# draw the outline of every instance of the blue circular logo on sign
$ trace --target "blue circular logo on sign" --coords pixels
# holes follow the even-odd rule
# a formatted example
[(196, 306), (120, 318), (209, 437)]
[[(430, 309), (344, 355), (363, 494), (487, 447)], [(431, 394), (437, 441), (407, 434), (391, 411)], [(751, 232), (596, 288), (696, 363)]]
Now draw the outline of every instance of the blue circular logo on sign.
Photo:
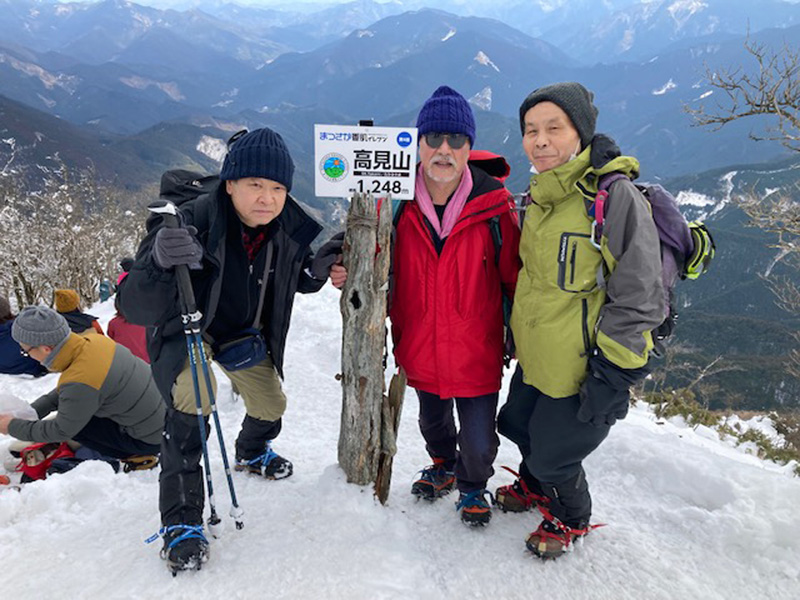
[(404, 131), (404, 132), (399, 133), (397, 137), (397, 141), (398, 145), (404, 148), (410, 145), (412, 141), (412, 137), (410, 133)]

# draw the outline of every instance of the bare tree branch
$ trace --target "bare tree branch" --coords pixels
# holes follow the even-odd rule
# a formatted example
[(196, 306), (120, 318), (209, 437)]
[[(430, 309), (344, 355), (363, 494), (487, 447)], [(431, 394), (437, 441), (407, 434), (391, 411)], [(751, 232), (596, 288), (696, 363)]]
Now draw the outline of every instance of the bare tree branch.
[(733, 121), (760, 116), (776, 116), (777, 124), (765, 127), (764, 134), (750, 133), (750, 139), (778, 141), (791, 150), (800, 152), (800, 62), (800, 51), (784, 43), (780, 49), (775, 50), (762, 43), (755, 42), (748, 38), (744, 47), (758, 67), (752, 73), (741, 66), (716, 69), (706, 68), (705, 79), (710, 86), (722, 94), (722, 100), (716, 100), (711, 107), (702, 104), (697, 108), (686, 107), (687, 112), (693, 115), (696, 126), (708, 126), (717, 131)]

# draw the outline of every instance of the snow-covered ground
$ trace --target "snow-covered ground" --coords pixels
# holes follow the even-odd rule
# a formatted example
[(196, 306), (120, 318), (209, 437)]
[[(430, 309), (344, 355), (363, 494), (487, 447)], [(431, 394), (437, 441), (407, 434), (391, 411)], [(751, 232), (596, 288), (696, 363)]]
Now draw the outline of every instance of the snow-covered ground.
[[(237, 532), (229, 518), (222, 536), (211, 543), (211, 558), (201, 571), (171, 576), (158, 556), (159, 544), (146, 545), (143, 540), (158, 530), (157, 471), (116, 474), (102, 462), (86, 463), (69, 473), (0, 493), (0, 543), (3, 574), (0, 597), (11, 599), (223, 598), (378, 599), (410, 598), (565, 599), (702, 599), (763, 598), (773, 600), (800, 598), (800, 482), (787, 468), (762, 461), (720, 440), (709, 430), (694, 430), (677, 422), (658, 423), (647, 407), (637, 406), (585, 463), (594, 499), (594, 520), (605, 524), (558, 561), (542, 562), (526, 552), (523, 539), (538, 525), (538, 514), (496, 514), (486, 529), (469, 529), (460, 523), (452, 495), (433, 504), (414, 501), (408, 492), (415, 473), (429, 462), (416, 423), (416, 397), (409, 391), (404, 409), (389, 504), (385, 508), (374, 500), (370, 489), (348, 484), (336, 463), (341, 390), (334, 377), (339, 368), (340, 324), (337, 292), (327, 285), (318, 295), (299, 297), (289, 341), (285, 389), (290, 402), (276, 449), (294, 461), (295, 476), (274, 483), (235, 473), (237, 492), (245, 512), (245, 528)], [(220, 377), (220, 412), (229, 449), (244, 413), (243, 403), (232, 400), (226, 378)], [(55, 383), (55, 374), (39, 381), (0, 375), (0, 390), (31, 400)], [(513, 479), (498, 466), (519, 464), (515, 447), (503, 439), (490, 489)], [(226, 515), (229, 505), (216, 439), (211, 444), (219, 513)], [(110, 301), (91, 310), (105, 321), (112, 315)], [(0, 435), (0, 458), (6, 458), (10, 438)]]

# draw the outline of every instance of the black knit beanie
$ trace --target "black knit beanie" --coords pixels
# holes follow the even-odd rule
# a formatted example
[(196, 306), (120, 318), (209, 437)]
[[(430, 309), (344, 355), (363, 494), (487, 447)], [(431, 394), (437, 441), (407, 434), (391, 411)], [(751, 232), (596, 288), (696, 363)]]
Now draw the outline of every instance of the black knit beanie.
[(524, 136), (525, 130), (524, 118), (527, 111), (540, 102), (549, 101), (557, 105), (567, 114), (580, 137), (582, 149), (589, 145), (594, 135), (598, 111), (593, 102), (593, 93), (589, 91), (582, 85), (576, 82), (562, 82), (539, 88), (529, 94), (520, 107), (519, 114), (521, 131)]
[(268, 128), (262, 128), (250, 132), (237, 139), (233, 144), (225, 158), (220, 175), (220, 180), (235, 180), (247, 177), (253, 177), (269, 179), (285, 185), (287, 190), (291, 191), (294, 168), (293, 162), (285, 143), (280, 135)]

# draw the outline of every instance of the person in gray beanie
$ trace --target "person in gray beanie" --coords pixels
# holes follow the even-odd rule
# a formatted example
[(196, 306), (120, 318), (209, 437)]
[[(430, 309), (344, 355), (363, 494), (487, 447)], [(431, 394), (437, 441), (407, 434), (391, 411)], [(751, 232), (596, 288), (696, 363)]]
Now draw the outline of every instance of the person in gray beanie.
[(24, 345), (32, 347), (60, 348), (61, 344), (66, 340), (70, 333), (69, 325), (63, 315), (45, 306), (27, 306), (19, 313), (12, 326), (12, 336), (24, 349)]
[[(591, 531), (592, 503), (582, 461), (605, 439), (614, 423), (627, 415), (630, 386), (646, 375), (648, 359), (653, 346), (653, 331), (663, 322), (665, 311), (662, 283), (659, 237), (646, 199), (631, 181), (638, 176), (639, 164), (635, 158), (621, 155), (614, 141), (595, 132), (598, 111), (593, 102), (593, 94), (577, 82), (563, 82), (538, 88), (525, 98), (519, 110), (523, 148), (533, 168), (520, 248), (521, 269), (514, 299), (510, 324), (516, 346), (517, 368), (511, 382), (508, 397), (498, 415), (498, 432), (518, 445), (522, 457), (517, 480), (496, 490), (496, 502), (503, 510), (523, 511), (538, 507), (544, 518), (526, 540), (527, 549), (543, 558), (556, 558), (566, 551), (573, 540)], [(603, 229), (594, 228), (595, 201), (600, 185), (608, 191)]]
[[(146, 458), (148, 464), (155, 466), (164, 423), (165, 408), (147, 364), (107, 337), (92, 335), (82, 336), (71, 332), (66, 319), (56, 311), (44, 306), (28, 306), (13, 320), (12, 335), (24, 354), (36, 360), (53, 372), (61, 373), (56, 388), (33, 402), (39, 420), (33, 421), (0, 414), (0, 433), (6, 433), (18, 439), (44, 443), (73, 440), (102, 455), (136, 465)], [(51, 412), (56, 412), (55, 418), (44, 420)]]
[(579, 136), (581, 150), (590, 144), (595, 132), (598, 111), (593, 103), (594, 95), (578, 82), (563, 82), (553, 84), (536, 89), (528, 95), (520, 106), (519, 113), (521, 132), (525, 135), (525, 117), (530, 109), (542, 102), (550, 102), (558, 106), (566, 114)]
[[(208, 557), (208, 543), (202, 532), (204, 497), (201, 465), (202, 441), (197, 418), (191, 372), (178, 304), (175, 266), (190, 266), (191, 282), (199, 310), (203, 313), (204, 338), (213, 357), (243, 397), (246, 412), (236, 443), (236, 469), (273, 481), (293, 474), (293, 464), (271, 447), (281, 430), (286, 401), (281, 384), (284, 371), (284, 352), (295, 294), (317, 292), (329, 278), (339, 288), (346, 277), (341, 262), (342, 235), (332, 237), (315, 255), (309, 247), (322, 229), (289, 194), (293, 182), (294, 164), (283, 138), (269, 127), (233, 135), (219, 175), (220, 183), (209, 193), (179, 204), (182, 227), (166, 229), (160, 217), (152, 217), (128, 275), (119, 285), (119, 308), (128, 322), (149, 327), (148, 349), (155, 378), (168, 409), (162, 451), (160, 486), (161, 523), (168, 529), (164, 539), (164, 556), (171, 571), (199, 568)], [(267, 348), (242, 369), (225, 361), (225, 350), (240, 340), (253, 340), (252, 347)], [(206, 421), (211, 410), (205, 386), (201, 387), (201, 400)]]

